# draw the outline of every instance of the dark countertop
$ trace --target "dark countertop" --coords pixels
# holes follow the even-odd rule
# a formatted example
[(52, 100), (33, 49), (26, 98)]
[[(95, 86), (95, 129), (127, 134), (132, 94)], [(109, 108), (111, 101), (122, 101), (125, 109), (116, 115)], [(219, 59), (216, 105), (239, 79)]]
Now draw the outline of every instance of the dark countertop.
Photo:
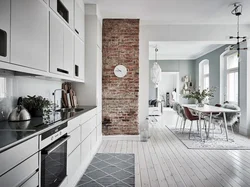
[(49, 124), (44, 123), (43, 118), (41, 117), (32, 118), (31, 120), (22, 122), (12, 122), (4, 121), (0, 122), (0, 153), (26, 140), (43, 133), (55, 127), (72, 119), (93, 109), (97, 107), (95, 106), (80, 106), (77, 108), (84, 108), (84, 110), (77, 112), (57, 112), (56, 115), (51, 116), (51, 118)]

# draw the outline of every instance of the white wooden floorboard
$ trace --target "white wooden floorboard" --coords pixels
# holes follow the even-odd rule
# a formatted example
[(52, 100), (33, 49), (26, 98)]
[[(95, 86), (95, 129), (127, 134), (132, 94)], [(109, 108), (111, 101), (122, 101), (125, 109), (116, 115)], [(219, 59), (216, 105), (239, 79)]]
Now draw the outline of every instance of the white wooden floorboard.
[(135, 154), (135, 179), (136, 187), (188, 187), (240, 187), (246, 187), (250, 186), (250, 150), (203, 150), (187, 149), (175, 135), (164, 126), (167, 125), (174, 125), (175, 127), (176, 118), (175, 114), (170, 111), (167, 111), (154, 126), (151, 130), (151, 137), (148, 142), (140, 142), (139, 140), (123, 139), (116, 140), (115, 138), (110, 140), (103, 140), (103, 141), (98, 152), (111, 153), (131, 153)]

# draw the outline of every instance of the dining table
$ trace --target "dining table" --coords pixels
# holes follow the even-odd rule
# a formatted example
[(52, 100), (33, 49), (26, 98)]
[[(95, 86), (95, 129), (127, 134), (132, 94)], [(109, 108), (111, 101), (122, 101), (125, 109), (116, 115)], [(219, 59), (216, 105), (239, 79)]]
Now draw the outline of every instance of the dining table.
[(183, 104), (182, 106), (194, 111), (197, 113), (198, 113), (199, 121), (199, 125), (201, 142), (202, 140), (203, 142), (201, 126), (202, 114), (209, 114), (209, 124), (208, 128), (207, 137), (209, 137), (210, 126), (212, 121), (212, 115), (215, 113), (222, 113), (223, 115), (225, 128), (226, 134), (226, 138), (228, 142), (228, 131), (227, 126), (226, 113), (231, 113), (240, 112), (240, 111), (229, 109), (221, 107), (214, 106), (205, 104), (204, 106), (199, 106), (195, 104)]

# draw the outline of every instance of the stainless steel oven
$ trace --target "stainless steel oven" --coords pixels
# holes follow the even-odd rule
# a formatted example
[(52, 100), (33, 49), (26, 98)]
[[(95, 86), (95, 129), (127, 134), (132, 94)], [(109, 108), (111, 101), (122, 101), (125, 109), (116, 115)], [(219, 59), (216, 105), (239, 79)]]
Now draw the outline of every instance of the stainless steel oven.
[(70, 138), (66, 133), (67, 122), (63, 124), (46, 132), (41, 135), (40, 144), (43, 148), (41, 150), (41, 165), (40, 163), (41, 171), (40, 169), (41, 175), (41, 187), (58, 187), (63, 182), (67, 175), (67, 140)]

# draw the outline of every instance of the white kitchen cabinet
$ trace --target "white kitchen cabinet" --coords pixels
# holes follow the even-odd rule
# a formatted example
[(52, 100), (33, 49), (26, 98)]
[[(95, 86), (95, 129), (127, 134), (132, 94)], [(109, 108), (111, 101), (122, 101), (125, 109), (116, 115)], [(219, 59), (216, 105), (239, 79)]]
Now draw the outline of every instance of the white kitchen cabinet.
[(79, 168), (81, 163), (81, 146), (78, 146), (68, 157), (67, 169), (67, 173), (69, 180), (71, 180), (76, 172)]
[(75, 31), (84, 42), (85, 40), (85, 19), (84, 4), (82, 0), (75, 0)]
[(10, 0), (3, 0), (5, 1), (0, 1), (0, 61), (2, 61), (9, 62), (10, 58)]
[(81, 138), (82, 142), (87, 136), (89, 136), (96, 126), (96, 119), (97, 121), (96, 115), (94, 116), (88, 121), (81, 125), (81, 137), (82, 139)]
[(97, 128), (95, 127), (93, 131), (91, 133), (91, 150), (92, 150), (96, 147), (97, 139)]
[(0, 154), (0, 175), (1, 175), (17, 165), (30, 156), (35, 153), (38, 152), (38, 136), (37, 136), (33, 138), (32, 138), (9, 149)]
[(74, 77), (80, 79), (84, 81), (85, 79), (85, 55), (84, 57), (85, 53), (85, 47), (84, 42), (79, 39), (79, 38), (75, 36), (75, 64)]
[(87, 162), (89, 159), (91, 155), (91, 136), (86, 137), (85, 139), (81, 144), (81, 161), (83, 164)]
[(73, 73), (74, 43), (73, 45), (74, 41), (73, 35), (68, 28), (64, 25), (60, 19), (55, 16), (51, 14), (50, 15), (50, 72), (58, 74), (72, 77)]
[(38, 185), (39, 183), (39, 176), (37, 171), (33, 176), (26, 181), (23, 185), (20, 186), (23, 187), (36, 187), (40, 185)]
[(81, 134), (80, 127), (77, 128), (71, 132), (69, 134), (70, 138), (67, 142), (67, 154), (70, 155), (75, 148), (81, 143)]
[(50, 0), (50, 6), (59, 17), (73, 29), (74, 27), (74, 1), (72, 0)]
[(49, 47), (48, 43), (49, 35), (48, 30), (49, 26), (48, 21), (49, 13), (45, 3), (39, 0), (12, 0), (11, 3), (11, 63), (44, 71), (48, 71), (48, 57), (49, 53), (48, 49)]
[(102, 124), (99, 124), (97, 127), (97, 141), (99, 142), (102, 138)]
[[(3, 187), (10, 187), (19, 186), (26, 182), (29, 178), (31, 176), (35, 173), (38, 168), (38, 154), (36, 154), (34, 155), (23, 162), (22, 163), (11, 170), (7, 172), (7, 173), (0, 177), (0, 186)], [(34, 186), (38, 186), (38, 183), (34, 185)]]

